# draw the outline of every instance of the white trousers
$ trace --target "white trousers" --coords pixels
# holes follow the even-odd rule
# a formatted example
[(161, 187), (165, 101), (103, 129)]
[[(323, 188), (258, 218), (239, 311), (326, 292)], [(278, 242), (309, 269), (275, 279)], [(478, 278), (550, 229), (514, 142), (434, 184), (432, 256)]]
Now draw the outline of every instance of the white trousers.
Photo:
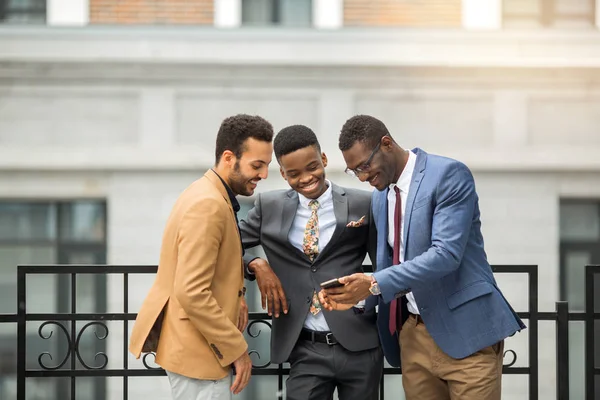
[(220, 380), (200, 380), (187, 377), (172, 372), (166, 371), (167, 375), (169, 379), (172, 392), (173, 400), (232, 400), (232, 394), (230, 390), (232, 382), (232, 376), (230, 375)]

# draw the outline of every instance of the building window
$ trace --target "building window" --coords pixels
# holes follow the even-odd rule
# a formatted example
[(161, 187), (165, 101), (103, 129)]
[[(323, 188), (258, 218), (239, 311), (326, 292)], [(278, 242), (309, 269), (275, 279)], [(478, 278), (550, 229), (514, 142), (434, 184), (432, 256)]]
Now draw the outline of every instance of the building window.
[(506, 28), (557, 28), (561, 29), (566, 28), (593, 28), (595, 25), (595, 4), (596, 0), (503, 0), (503, 26)]
[(242, 0), (242, 25), (249, 26), (270, 26), (275, 25), (279, 26), (300, 27), (307, 27), (312, 25), (312, 0)]
[[(585, 266), (591, 264), (600, 264), (600, 201), (588, 200), (569, 200), (561, 200), (560, 207), (560, 298), (569, 302), (569, 308), (574, 311), (583, 311), (585, 307)], [(569, 328), (570, 363), (569, 367), (570, 377), (570, 398), (585, 398), (584, 365), (585, 354), (584, 339), (584, 332), (585, 326), (583, 322), (570, 321)], [(596, 366), (600, 361), (600, 330), (596, 329), (595, 338), (595, 353)], [(596, 289), (596, 302), (595, 307), (596, 313), (600, 308), (600, 294), (598, 290), (600, 286), (600, 277), (596, 277), (595, 285)], [(600, 386), (596, 385), (596, 398), (600, 398)]]
[(45, 24), (46, 20), (46, 0), (0, 0), (0, 23), (19, 24)]
[[(13, 314), (17, 312), (17, 265), (28, 264), (106, 264), (106, 202), (101, 200), (61, 201), (12, 201), (0, 201), (0, 314)], [(35, 313), (61, 313), (70, 312), (70, 276), (56, 275), (29, 275), (26, 280), (27, 311)], [(5, 323), (0, 325), (0, 399), (16, 398), (16, 327)], [(77, 276), (77, 313), (106, 313), (106, 277), (82, 274)], [(37, 332), (41, 323), (31, 322), (27, 324), (27, 368), (39, 369), (38, 356), (48, 350), (55, 359), (67, 353), (66, 341), (58, 331), (53, 332), (54, 340), (42, 340)], [(63, 380), (48, 379), (28, 381), (28, 393), (55, 393), (51, 398), (64, 399), (69, 397), (69, 383)], [(77, 381), (78, 400), (99, 400), (105, 398), (105, 378), (93, 378)], [(93, 360), (96, 353), (104, 350), (105, 342), (82, 337), (82, 358)]]

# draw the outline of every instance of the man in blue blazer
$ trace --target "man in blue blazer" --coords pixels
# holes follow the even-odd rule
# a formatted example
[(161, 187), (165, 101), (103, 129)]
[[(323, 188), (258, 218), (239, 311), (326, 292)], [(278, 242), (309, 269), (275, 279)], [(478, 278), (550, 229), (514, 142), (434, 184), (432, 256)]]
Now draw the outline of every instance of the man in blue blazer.
[(498, 288), (486, 256), (481, 229), (480, 214), (473, 176), (468, 168), (459, 161), (427, 153), (421, 149), (405, 150), (396, 143), (382, 121), (371, 116), (359, 115), (348, 120), (343, 126), (339, 140), (339, 146), (347, 165), (346, 172), (376, 188), (372, 198), (372, 214), (377, 230), (377, 254), (374, 275), (355, 274), (340, 278), (344, 287), (324, 290), (318, 295), (327, 309), (345, 310), (364, 298), (371, 307), (379, 305), (378, 326), (385, 357), (392, 366), (402, 366), (404, 388), (407, 399), (430, 400), (500, 400), (504, 339), (525, 327)]

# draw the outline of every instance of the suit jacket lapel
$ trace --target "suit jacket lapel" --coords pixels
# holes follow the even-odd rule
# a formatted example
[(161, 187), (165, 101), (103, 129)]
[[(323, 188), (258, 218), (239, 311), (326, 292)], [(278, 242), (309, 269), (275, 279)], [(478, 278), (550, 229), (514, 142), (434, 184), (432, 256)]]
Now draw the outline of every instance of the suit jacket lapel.
[(336, 220), (336, 227), (330, 240), (326, 246), (319, 254), (316, 260), (323, 256), (335, 243), (341, 235), (346, 227), (348, 218), (348, 205), (346, 193), (342, 188), (332, 183), (332, 195), (333, 199), (334, 213)]
[(404, 226), (403, 235), (404, 253), (406, 256), (408, 234), (410, 227), (411, 218), (412, 214), (412, 210), (416, 196), (423, 178), (427, 159), (427, 153), (417, 148), (412, 151), (416, 153), (417, 158), (410, 186), (404, 214)]
[(214, 170), (210, 169), (203, 176), (208, 179), (216, 188), (226, 201), (233, 213), (233, 208), (227, 190), (224, 185), (220, 178)]
[[(227, 203), (229, 207), (231, 216), (237, 225), (237, 218), (230, 199), (229, 194), (221, 179), (213, 169), (211, 169), (206, 172), (204, 176), (210, 181), (211, 181), (223, 197)], [(241, 236), (239, 230), (239, 225), (238, 227), (238, 236), (240, 236), (240, 242), (241, 240)]]
[[(236, 230), (238, 234), (238, 239), (242, 248), (242, 255), (244, 252), (243, 247), (241, 244), (241, 233), (237, 222), (237, 218), (230, 198), (226, 188), (223, 183), (219, 175), (212, 169), (211, 169), (206, 172), (204, 176), (214, 185), (223, 197), (229, 206), (230, 214), (233, 220), (236, 225)], [(244, 271), (244, 263), (242, 257), (241, 262), (241, 271), (243, 277)]]
[(293, 190), (289, 190), (286, 194), (283, 203), (282, 212), (281, 227), (280, 234), (286, 244), (291, 250), (296, 252), (302, 256), (308, 259), (308, 256), (297, 248), (292, 245), (288, 239), (290, 230), (293, 222), (296, 216), (298, 205), (298, 197), (297, 193)]
[(381, 270), (390, 266), (392, 264), (388, 262), (389, 256), (389, 247), (387, 242), (388, 234), (388, 204), (387, 197), (389, 189), (388, 187), (384, 191), (377, 194), (377, 198), (379, 201), (373, 203), (373, 207), (377, 207), (377, 216), (376, 220), (377, 236), (377, 258), (375, 268), (377, 270)]

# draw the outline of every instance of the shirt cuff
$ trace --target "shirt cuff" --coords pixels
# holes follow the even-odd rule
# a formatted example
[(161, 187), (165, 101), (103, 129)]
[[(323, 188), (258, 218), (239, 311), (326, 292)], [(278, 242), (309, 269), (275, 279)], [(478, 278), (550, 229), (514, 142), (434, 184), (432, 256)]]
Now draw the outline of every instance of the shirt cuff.
[(260, 258), (261, 257), (254, 257), (245, 265), (245, 269), (247, 274), (250, 275), (254, 276), (255, 275), (254, 272), (249, 269), (249, 264), (253, 261)]

